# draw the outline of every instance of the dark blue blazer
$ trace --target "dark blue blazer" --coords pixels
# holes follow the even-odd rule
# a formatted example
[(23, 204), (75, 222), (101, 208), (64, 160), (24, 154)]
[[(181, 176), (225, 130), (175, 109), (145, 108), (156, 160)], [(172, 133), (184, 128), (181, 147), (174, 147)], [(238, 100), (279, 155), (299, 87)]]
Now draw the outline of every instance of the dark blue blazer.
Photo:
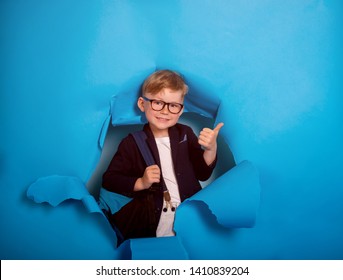
[[(206, 163), (203, 158), (204, 151), (198, 143), (198, 139), (190, 127), (181, 124), (177, 124), (169, 129), (169, 134), (171, 146), (172, 160), (174, 165), (174, 169), (179, 189), (181, 202), (190, 197), (201, 189), (199, 181), (205, 181), (210, 177), (216, 164), (216, 159), (209, 167)], [(119, 145), (117, 151), (104, 174), (102, 183), (104, 188), (110, 191), (133, 197), (137, 195), (143, 195), (147, 190), (135, 192), (133, 190), (135, 183), (138, 178), (142, 177), (147, 166), (132, 135), (128, 135)], [(161, 182), (153, 184), (150, 188), (154, 190), (156, 221), (156, 229), (158, 224), (159, 219), (163, 205), (163, 196), (162, 177)], [(160, 160), (157, 146), (152, 131), (147, 123), (143, 128), (147, 136), (147, 143), (151, 151), (157, 165), (161, 168)]]

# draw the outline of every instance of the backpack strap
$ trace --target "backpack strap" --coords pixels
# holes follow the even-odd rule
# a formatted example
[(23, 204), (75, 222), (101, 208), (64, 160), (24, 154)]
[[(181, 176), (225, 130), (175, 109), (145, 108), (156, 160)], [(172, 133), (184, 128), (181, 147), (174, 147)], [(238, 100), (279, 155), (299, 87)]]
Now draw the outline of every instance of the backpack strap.
[(135, 140), (144, 159), (148, 167), (149, 166), (154, 165), (155, 163), (154, 159), (148, 146), (147, 145), (146, 141), (147, 137), (144, 131), (138, 131), (131, 133)]
[[(141, 130), (142, 131), (138, 131), (131, 133), (135, 140), (144, 159), (148, 167), (149, 166), (156, 164), (155, 163), (154, 159), (150, 150), (146, 142), (147, 136), (145, 132)], [(168, 190), (162, 178), (162, 183), (163, 191), (165, 192), (169, 191)]]
[[(117, 212), (132, 199), (126, 196), (113, 192), (107, 190), (102, 187), (100, 190), (99, 199), (99, 206), (104, 212), (105, 216), (112, 215)], [(144, 131), (138, 131), (136, 132), (130, 134), (132, 134), (147, 165), (149, 166), (154, 164), (154, 160), (152, 155), (146, 143), (147, 136)]]

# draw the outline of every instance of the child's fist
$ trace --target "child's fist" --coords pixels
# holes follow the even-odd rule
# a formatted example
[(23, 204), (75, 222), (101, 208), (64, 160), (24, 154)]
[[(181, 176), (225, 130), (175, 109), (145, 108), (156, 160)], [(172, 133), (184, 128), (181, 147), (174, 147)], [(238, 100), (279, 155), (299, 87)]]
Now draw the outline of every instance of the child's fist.
[(160, 176), (161, 174), (160, 169), (158, 165), (151, 165), (146, 168), (144, 174), (142, 178), (142, 181), (144, 189), (146, 189), (150, 188), (153, 183), (159, 183), (160, 181)]

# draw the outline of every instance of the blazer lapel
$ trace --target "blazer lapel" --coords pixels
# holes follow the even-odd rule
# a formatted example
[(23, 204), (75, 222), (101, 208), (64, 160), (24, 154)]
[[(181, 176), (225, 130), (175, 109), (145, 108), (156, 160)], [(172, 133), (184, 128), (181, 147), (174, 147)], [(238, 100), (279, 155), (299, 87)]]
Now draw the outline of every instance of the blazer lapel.
[(147, 136), (147, 140), (146, 140), (148, 145), (155, 160), (155, 163), (159, 166), (161, 166), (160, 161), (157, 145), (155, 139), (151, 130), (149, 126), (149, 125), (146, 124), (143, 129)]

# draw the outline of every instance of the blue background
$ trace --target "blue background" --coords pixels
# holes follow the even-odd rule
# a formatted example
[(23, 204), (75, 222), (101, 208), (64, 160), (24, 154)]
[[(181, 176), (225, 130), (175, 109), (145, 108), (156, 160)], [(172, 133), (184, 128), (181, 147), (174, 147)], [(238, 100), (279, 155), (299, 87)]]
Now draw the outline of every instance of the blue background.
[(84, 212), (82, 204), (66, 202), (56, 208), (30, 201), (26, 196), (27, 187), (39, 177), (55, 174), (79, 177), (86, 182), (93, 178), (100, 156), (98, 139), (104, 119), (108, 116), (109, 101), (115, 92), (134, 89), (137, 83), (157, 68), (171, 68), (183, 73), (191, 88), (190, 95), (199, 113), (204, 114), (213, 103), (222, 105), (217, 117), (225, 122), (224, 134), (237, 163), (247, 159), (253, 162), (259, 171), (262, 191), (255, 227), (250, 229), (226, 229), (210, 224), (194, 207), (193, 232), (195, 247), (189, 257), (197, 259), (343, 259), (343, 178), (342, 41), (342, 5), (340, 1), (226, 1), (222, 0), (180, 1), (82, 1), (2, 0), (0, 4), (1, 41), (0, 116), (1, 131), (0, 148), (0, 208), (1, 214), (0, 259), (113, 259), (126, 257), (122, 251), (114, 249), (113, 234), (101, 218)]

